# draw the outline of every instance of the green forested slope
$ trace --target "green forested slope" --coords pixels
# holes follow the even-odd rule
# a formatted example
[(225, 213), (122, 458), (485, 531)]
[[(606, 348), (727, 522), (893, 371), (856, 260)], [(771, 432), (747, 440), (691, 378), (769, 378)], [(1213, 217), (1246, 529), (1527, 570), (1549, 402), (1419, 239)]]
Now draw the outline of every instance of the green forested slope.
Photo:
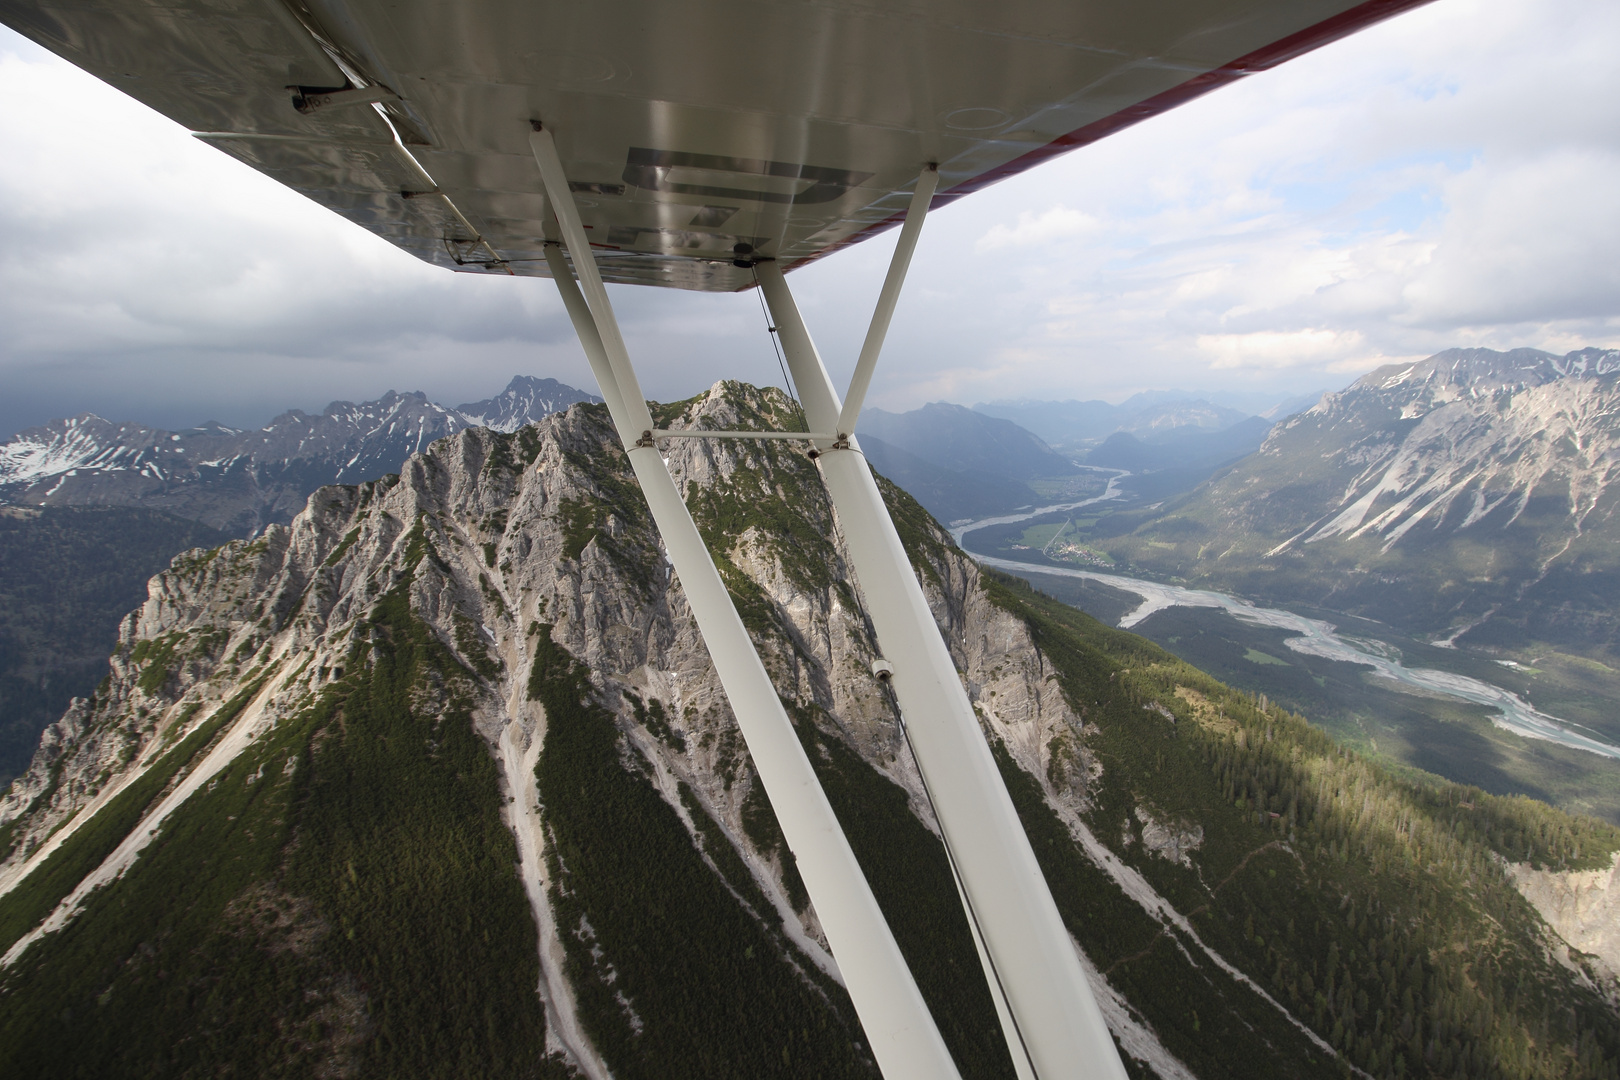
[[(538, 973), (535, 925), (514, 872), (515, 846), (501, 819), (494, 763), (469, 724), (468, 675), (410, 612), (401, 589), (379, 603), (348, 675), (246, 752), (178, 811), (122, 881), (96, 895), (66, 929), (42, 939), (0, 977), (0, 1075), (22, 1077), (248, 1076), (539, 1077), (564, 1073), (545, 1057), (545, 1023), (535, 995)], [(18, 893), (0, 898), (0, 913), (10, 913)]]
[[(115, 850), (145, 816), (152, 811), (173, 782), (192, 767), (226, 725), (237, 716), (263, 685), (264, 678), (251, 678), (244, 689), (210, 715), (207, 720), (111, 799), (90, 821), (70, 833), (56, 851), (5, 897), (0, 912), (0, 950), (6, 950), (44, 918)], [(10, 824), (0, 831), (0, 850), (9, 850)]]
[(550, 626), (541, 626), (529, 693), (545, 704), (549, 727), (536, 772), (546, 822), (554, 840), (548, 856), (555, 882), (551, 894), (585, 1028), (617, 1077), (677, 1078), (721, 1076), (876, 1077), (877, 1070), (860, 1046), (860, 1031), (845, 993), (802, 958), (795, 958), (751, 877), (712, 873), (676, 814), (645, 776), (651, 765), (624, 746), (611, 714), (595, 702), (587, 673), (549, 639)]
[[(1112, 630), (1010, 578), (992, 584), (999, 603), (1027, 618), (1077, 711), (1095, 725), (1103, 774), (1087, 816), (1096, 835), (1186, 915), (1199, 938), (1236, 964), (1361, 1068), (1377, 1076), (1547, 1077), (1620, 1076), (1620, 1021), (1613, 1006), (1545, 955), (1538, 917), (1503, 875), (1503, 860), (1563, 869), (1604, 867), (1620, 844), (1620, 830), (1594, 819), (1571, 817), (1529, 799), (1501, 799), (1457, 784), (1402, 780), (1338, 745), (1303, 719), (1226, 688), (1140, 638)], [(1231, 994), (1229, 982), (1207, 964), (1181, 971), (1198, 952), (1182, 930), (1141, 926), (1146, 917), (1098, 909), (1101, 875), (1069, 843), (1034, 781), (1003, 758), (1007, 778), (1071, 928), (1100, 968), (1136, 1003), (1159, 1003), (1151, 1018), (1163, 1039), (1203, 1077), (1266, 1074), (1261, 1062), (1222, 1053), (1220, 1042), (1233, 1034), (1200, 1009), (1197, 998)], [(1192, 867), (1179, 866), (1124, 842), (1137, 806), (1150, 807), (1155, 817), (1202, 826), (1204, 839)], [(1276, 1075), (1318, 1075), (1327, 1066), (1293, 1058)], [(1276, 1012), (1261, 1009), (1245, 1019), (1287, 1037)]]

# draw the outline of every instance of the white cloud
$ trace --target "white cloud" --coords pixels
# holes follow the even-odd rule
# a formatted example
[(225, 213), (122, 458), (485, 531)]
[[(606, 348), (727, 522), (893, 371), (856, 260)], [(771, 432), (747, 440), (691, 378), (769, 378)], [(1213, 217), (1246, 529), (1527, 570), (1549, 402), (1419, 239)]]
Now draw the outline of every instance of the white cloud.
[[(1589, 0), (1504, 3), (1452, 0), (1416, 12), (1211, 96), (1001, 186), (999, 204), (965, 200), (939, 216), (944, 245), (973, 244), (979, 259), (954, 262), (961, 282), (896, 332), (930, 336), (936, 347), (911, 353), (886, 371), (890, 406), (914, 402), (942, 381), (930, 369), (948, 352), (952, 387), (986, 396), (1121, 396), (1141, 387), (1239, 382), (1290, 389), (1342, 384), (1344, 374), (1457, 345), (1572, 347), (1620, 342), (1620, 268), (1609, 254), (1620, 244), (1620, 73), (1605, 59), (1620, 43), (1620, 6)], [(1078, 244), (1001, 246), (985, 239), (1035, 234), (1043, 214), (1059, 208), (1088, 214), (1098, 223)], [(963, 312), (996, 314), (989, 334)]]
[[(420, 389), (451, 403), (489, 396), (515, 374), (538, 372), (590, 388), (591, 376), (550, 281), (452, 273), (430, 266), (191, 137), (183, 128), (0, 27), (0, 232), (0, 437), (26, 424), (84, 410), (154, 423), (259, 422), (287, 407), (320, 408), (331, 400), (373, 397), (387, 389)], [(640, 351), (672, 363), (645, 365), (647, 392), (669, 399), (691, 393), (751, 354), (737, 337), (755, 335), (758, 358), (741, 376), (765, 382), (776, 370), (754, 297), (674, 295), (615, 287), (627, 336)]]
[(1620, 237), (1620, 154), (1619, 146), (1611, 149), (1557, 149), (1533, 158), (1472, 168), (1454, 177), (1445, 189), (1449, 211), (1439, 231), (1431, 261), (1412, 277), (1405, 290), (1406, 308), (1396, 316), (1412, 324), (1445, 328), (1614, 317), (1620, 310), (1620, 264), (1614, 256)]
[(1011, 247), (1025, 247), (1082, 235), (1097, 230), (1102, 223), (1090, 214), (1059, 205), (1039, 214), (1021, 213), (1015, 226), (1010, 227), (999, 223), (991, 227), (975, 244), (975, 251), (982, 252)]
[(1364, 363), (1370, 368), (1377, 363), (1350, 359), (1365, 351), (1366, 343), (1362, 334), (1356, 331), (1339, 331), (1324, 329), (1308, 329), (1288, 332), (1263, 331), (1244, 334), (1199, 335), (1196, 347), (1212, 356), (1209, 367), (1214, 370), (1245, 368), (1286, 368), (1306, 365), (1324, 367), (1330, 364)]

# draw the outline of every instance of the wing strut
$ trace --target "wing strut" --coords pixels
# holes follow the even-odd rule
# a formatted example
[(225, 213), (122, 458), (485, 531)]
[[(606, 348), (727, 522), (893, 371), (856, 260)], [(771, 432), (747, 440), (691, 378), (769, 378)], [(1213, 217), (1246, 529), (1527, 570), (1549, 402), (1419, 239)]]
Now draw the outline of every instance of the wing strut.
[(914, 190), (879, 298), (851, 380), (849, 391), (838, 413), (834, 430), (842, 437), (852, 435), (898, 300), (921, 229), (939, 180), (938, 165), (931, 162), (920, 176)]
[(828, 939), (874, 1055), (886, 1080), (959, 1080), (958, 1073), (775, 690), (654, 441), (654, 425), (631, 364), (549, 131), (537, 127), (529, 141), (574, 267), (572, 272), (556, 244), (546, 245), (546, 258), (680, 581)]
[[(935, 809), (1020, 1080), (1125, 1080), (1126, 1075), (1089, 985), (928, 604), (859, 446), (840, 416), (850, 405), (841, 405), (777, 263), (763, 261), (755, 267), (811, 429), (838, 431), (840, 440), (822, 447), (817, 463), (838, 516), (863, 599), (887, 661), (911, 746)], [(927, 201), (917, 196), (905, 227), (910, 228)], [(877, 353), (861, 354), (867, 380)], [(884, 288), (899, 292), (895, 268)], [(903, 277), (902, 252), (897, 249), (895, 263)]]

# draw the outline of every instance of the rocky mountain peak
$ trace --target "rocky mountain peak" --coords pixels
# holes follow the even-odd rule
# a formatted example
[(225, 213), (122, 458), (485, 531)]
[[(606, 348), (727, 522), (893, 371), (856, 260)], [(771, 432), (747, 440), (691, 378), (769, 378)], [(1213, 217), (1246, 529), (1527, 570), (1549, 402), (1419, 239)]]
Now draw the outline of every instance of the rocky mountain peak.
[[(1585, 349), (1558, 356), (1536, 350), (1455, 349), (1415, 363), (1386, 366), (1271, 429), (1259, 451), (1187, 499), (1173, 512), (1192, 561), (1177, 547), (1177, 574), (1239, 575), (1262, 595), (1277, 596), (1253, 573), (1286, 565), (1299, 602), (1319, 603), (1332, 594), (1339, 609), (1430, 632), (1439, 640), (1578, 642), (1583, 649), (1608, 652), (1620, 647), (1620, 623), (1598, 586), (1620, 567), (1613, 556), (1620, 519), (1620, 350)], [(1152, 566), (1157, 555), (1133, 547), (1133, 556)], [(1143, 541), (1161, 525), (1144, 526)]]
[(496, 398), (453, 409), (431, 401), (423, 392), (390, 392), (368, 402), (334, 401), (319, 415), (289, 409), (258, 430), (242, 431), (211, 422), (179, 433), (113, 422), (88, 414), (26, 430), (0, 445), (0, 504), (51, 506), (134, 506), (163, 510), (244, 536), (270, 523), (287, 523), (315, 488), (328, 483), (355, 483), (397, 470), (409, 455), (420, 452), (436, 440), (477, 425), (509, 432), (575, 402), (601, 400), (552, 380), (519, 376)]
[(1419, 362), (1384, 366), (1368, 374), (1343, 392), (1343, 396), (1377, 395), (1399, 400), (1447, 400), (1458, 395), (1477, 397), (1516, 392), (1567, 378), (1595, 378), (1620, 372), (1620, 350), (1582, 349), (1560, 356), (1527, 347), (1504, 352), (1481, 348), (1446, 350)]
[(600, 403), (603, 399), (596, 395), (581, 391), (553, 379), (528, 376), (515, 376), (502, 393), (493, 398), (457, 406), (457, 411), (467, 418), (470, 424), (509, 433), (541, 416), (565, 410), (568, 406), (581, 401)]
[[(577, 844), (559, 792), (540, 788), (550, 817), (542, 821), (534, 783), (543, 740), (564, 745), (564, 699), (548, 697), (547, 677), (588, 692), (590, 709), (608, 719), (608, 766), (631, 771), (591, 787), (592, 815), (614, 784), (655, 782), (662, 796), (660, 827), (677, 829), (689, 859), (702, 851), (718, 880), (704, 887), (761, 955), (773, 995), (794, 1004), (794, 1024), (848, 1026), (837, 972), (717, 680), (603, 408), (579, 404), (510, 435), (469, 427), (408, 458), (400, 474), (357, 486), (323, 486), (289, 525), (271, 524), (258, 537), (180, 556), (123, 624), (108, 685), (49, 729), (33, 767), (0, 803), (0, 827), (14, 822), (0, 893), (73, 840), (76, 823), (115, 805), (191, 740), (213, 747), (118, 850), (109, 854), (36, 934), (10, 944), (13, 958), (70, 922), (94, 886), (110, 886), (145, 859), (149, 838), (184, 802), (240, 768), (298, 771), (280, 747), (327, 698), (380, 676), (388, 653), (412, 640), (421, 681), (401, 687), (436, 747), (454, 742), (439, 727), (457, 722), (498, 766), (506, 826), (535, 841), (522, 870), (540, 927), (542, 999), (569, 1064), (592, 1076), (627, 1064), (610, 1031), (584, 1033), (567, 1018), (592, 1008), (595, 979), (637, 964), (618, 925), (582, 880), (575, 893), (548, 892), (558, 844)], [(833, 515), (810, 459), (790, 448), (690, 440), (672, 444), (668, 458), (784, 697), (817, 752), (890, 800), (886, 814), (908, 814), (914, 842), (931, 842), (926, 798), (883, 687), (869, 672), (877, 648), (848, 580)], [(915, 504), (902, 502), (934, 605), (991, 724), (1027, 766), (1083, 800), (1086, 754), (1076, 738), (1079, 723), (1018, 620), (987, 600), (972, 566)], [(696, 399), (659, 409), (659, 423), (676, 428), (782, 425), (793, 409), (783, 394), (724, 382)], [(668, 1033), (680, 1016), (656, 1011), (643, 972), (625, 985), (636, 1028)], [(935, 959), (976, 977), (971, 941), (963, 936)], [(981, 1056), (999, 1039), (987, 996), (975, 1026)], [(693, 929), (670, 926), (670, 947)], [(576, 876), (590, 864), (569, 855)], [(859, 1037), (844, 1036), (843, 1059)]]

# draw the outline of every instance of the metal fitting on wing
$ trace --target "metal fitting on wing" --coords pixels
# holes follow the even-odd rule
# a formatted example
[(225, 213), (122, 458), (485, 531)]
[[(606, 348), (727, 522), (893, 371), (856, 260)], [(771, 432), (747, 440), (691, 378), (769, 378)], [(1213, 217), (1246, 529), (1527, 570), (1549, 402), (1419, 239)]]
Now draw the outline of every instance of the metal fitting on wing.
[(390, 90), (380, 85), (363, 87), (322, 87), (290, 86), (286, 88), (292, 92), (292, 102), (294, 109), (305, 116), (323, 109), (381, 103), (396, 103), (401, 99)]
[(874, 660), (871, 666), (872, 674), (881, 681), (888, 682), (891, 678), (894, 670), (892, 664), (888, 661), (880, 657)]

